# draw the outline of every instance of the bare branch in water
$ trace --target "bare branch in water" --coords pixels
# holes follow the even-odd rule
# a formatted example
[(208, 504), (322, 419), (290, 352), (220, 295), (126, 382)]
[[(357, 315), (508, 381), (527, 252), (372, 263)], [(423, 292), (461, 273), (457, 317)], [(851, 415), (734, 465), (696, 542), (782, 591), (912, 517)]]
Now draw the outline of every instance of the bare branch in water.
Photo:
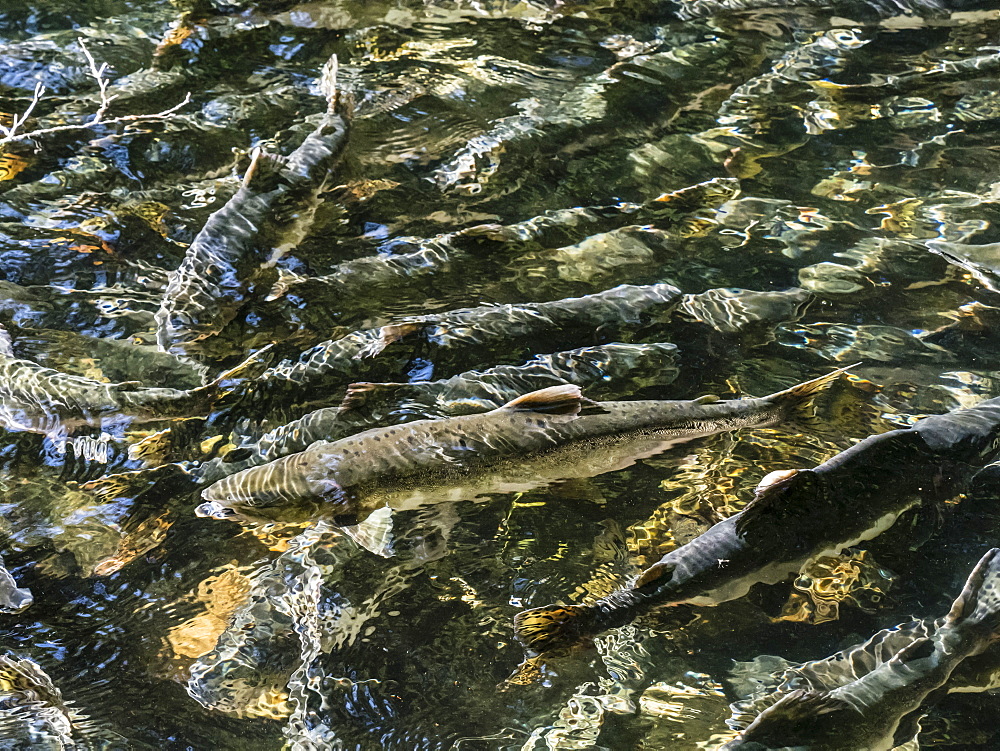
[(85, 123), (61, 125), (19, 133), (19, 129), (26, 121), (45, 93), (45, 87), (41, 82), (37, 83), (30, 103), (21, 115), (14, 115), (10, 126), (0, 125), (0, 132), (3, 136), (0, 140), (0, 146), (8, 143), (66, 131), (85, 130), (99, 124), (110, 125), (133, 122), (167, 120), (191, 101), (191, 95), (189, 91), (183, 100), (174, 106), (156, 113), (128, 115), (105, 119), (108, 109), (119, 94), (108, 94), (110, 80), (104, 76), (109, 67), (106, 61), (98, 64), (81, 37), (78, 41), (87, 59), (91, 77), (95, 79), (99, 87), (100, 104), (93, 118)]
[(95, 124), (101, 122), (108, 109), (113, 101), (118, 95), (108, 95), (107, 90), (110, 80), (103, 76), (109, 67), (107, 62), (102, 62), (99, 67), (94, 58), (89, 50), (86, 46), (83, 38), (81, 37), (78, 42), (88, 61), (91, 76), (96, 80), (99, 87), (99, 92), (101, 99), (101, 103), (99, 108), (90, 124)]
[(45, 87), (39, 80), (36, 85), (31, 102), (21, 116), (14, 114), (11, 125), (7, 127), (0, 125), (0, 132), (3, 132), (4, 138), (0, 139), (0, 143), (5, 143), (13, 140), (17, 140), (16, 133), (18, 129), (28, 118), (35, 107), (38, 103), (45, 92)]

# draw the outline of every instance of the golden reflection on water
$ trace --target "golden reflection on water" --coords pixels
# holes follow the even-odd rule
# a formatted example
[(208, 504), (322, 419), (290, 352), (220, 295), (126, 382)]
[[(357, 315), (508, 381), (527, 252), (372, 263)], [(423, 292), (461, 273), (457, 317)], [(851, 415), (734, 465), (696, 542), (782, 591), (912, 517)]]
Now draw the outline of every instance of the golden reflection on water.
[(889, 591), (895, 577), (879, 565), (867, 550), (849, 550), (838, 555), (818, 558), (806, 565), (793, 584), (795, 591), (790, 596), (776, 620), (796, 621), (813, 624), (818, 624), (839, 619), (841, 604), (847, 604), (865, 611), (873, 611)]

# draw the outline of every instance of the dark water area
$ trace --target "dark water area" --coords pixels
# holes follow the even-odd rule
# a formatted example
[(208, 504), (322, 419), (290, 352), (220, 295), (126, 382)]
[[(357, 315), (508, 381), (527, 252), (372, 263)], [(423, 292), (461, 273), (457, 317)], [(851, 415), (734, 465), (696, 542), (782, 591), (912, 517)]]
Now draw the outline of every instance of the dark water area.
[[(768, 472), (812, 467), (866, 437), (1000, 395), (1000, 3), (758, 3), (514, 0), (204, 0), (0, 0), (0, 124), (37, 135), (0, 142), (0, 316), (14, 357), (95, 381), (194, 390), (258, 352), (261, 360), (224, 381), (228, 394), (205, 411), (135, 420), (16, 422), (5, 385), (0, 446), (0, 555), (32, 605), (0, 611), (0, 749), (714, 749), (735, 734), (726, 726), (741, 664), (769, 654), (795, 661), (820, 659), (889, 625), (945, 613), (976, 560), (1000, 540), (995, 466), (960, 497), (908, 513), (877, 538), (813, 562), (797, 577), (683, 618), (656, 610), (570, 654), (526, 665), (511, 622), (525, 607), (591, 602), (625, 586), (661, 556), (746, 506)], [(272, 431), (317, 409), (337, 410), (351, 382), (411, 384), (369, 389), (335, 423), (276, 434), (299, 449), (372, 427), (492, 409), (523, 392), (570, 380), (596, 400), (727, 398), (768, 394), (859, 362), (817, 400), (817, 419), (716, 434), (615, 466), (601, 464), (466, 497), (418, 493), (365, 519), (221, 519), (199, 513), (202, 489), (227, 473), (286, 453)], [(333, 54), (351, 123), (343, 157), (318, 191), (278, 206), (268, 259), (220, 332), (167, 353), (157, 348), (157, 313), (174, 272), (210, 216), (236, 194), (257, 150), (288, 155), (319, 125), (327, 108), (320, 73)], [(516, 327), (503, 308), (402, 335), (372, 357), (345, 355), (319, 378), (306, 372), (306, 356), (331, 358), (323, 342), (457, 309), (553, 302), (628, 285), (674, 285), (676, 295)], [(998, 749), (998, 697), (986, 691), (951, 695), (929, 708), (913, 748)], [(453, 375), (533, 362), (477, 385)], [(62, 397), (55, 391), (32, 408), (58, 417)]]

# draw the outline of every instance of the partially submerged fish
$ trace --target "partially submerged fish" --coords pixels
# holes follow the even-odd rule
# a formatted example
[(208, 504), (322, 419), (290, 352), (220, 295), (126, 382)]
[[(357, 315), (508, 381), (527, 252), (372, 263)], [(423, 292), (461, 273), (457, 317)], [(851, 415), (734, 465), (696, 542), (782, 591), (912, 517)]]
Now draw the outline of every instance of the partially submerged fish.
[(49, 435), (62, 435), (84, 426), (106, 429), (118, 426), (173, 418), (206, 415), (224, 392), (224, 382), (240, 375), (250, 360), (223, 374), (213, 381), (196, 389), (148, 388), (137, 382), (107, 383), (54, 370), (14, 356), (8, 332), (0, 329), (0, 426), (8, 430), (33, 432)]
[(70, 708), (48, 674), (35, 661), (9, 653), (0, 655), (0, 734), (4, 747), (20, 749), (37, 748), (53, 749), (76, 748), (74, 726), (80, 716)]
[(102, 378), (111, 381), (125, 381), (133, 379), (140, 372), (146, 384), (167, 384), (178, 389), (195, 388), (204, 384), (211, 377), (206, 377), (207, 367), (190, 359), (162, 351), (154, 345), (137, 343), (129, 338), (117, 339), (96, 337), (55, 329), (22, 328), (9, 326), (17, 353), (22, 357), (61, 371), (72, 372), (88, 376), (98, 369)]
[(33, 596), (29, 589), (18, 587), (13, 577), (4, 565), (2, 557), (0, 560), (0, 613), (20, 613), (33, 603)]
[(982, 8), (978, 0), (673, 0), (667, 5), (680, 19), (687, 20), (715, 14), (766, 9), (795, 8), (811, 8), (838, 13), (859, 15), (864, 18), (881, 19), (904, 15), (917, 15), (938, 16)]
[(414, 419), (444, 417), (496, 409), (521, 394), (566, 382), (585, 388), (615, 386), (622, 393), (621, 381), (631, 382), (637, 380), (664, 385), (673, 381), (679, 373), (671, 364), (676, 362), (676, 346), (668, 343), (638, 344), (615, 343), (538, 356), (523, 365), (500, 366), (482, 371), (468, 371), (446, 379), (405, 383), (359, 383), (351, 385), (341, 406), (315, 410), (298, 419), (269, 431), (253, 444), (251, 457), (237, 462), (212, 461), (199, 472), (204, 481), (304, 450), (317, 441), (333, 441), (381, 424), (388, 417)]
[(917, 731), (921, 705), (937, 690), (944, 690), (953, 673), (968, 659), (987, 650), (1000, 628), (1000, 549), (994, 548), (985, 554), (970, 575), (961, 593), (946, 616), (938, 622), (932, 633), (914, 638), (890, 657), (853, 681), (829, 690), (798, 689), (787, 694), (763, 712), (734, 740), (721, 747), (727, 751), (760, 751), (791, 748), (818, 751), (887, 751), (899, 743), (909, 741)]
[[(736, 196), (739, 191), (738, 181), (731, 178), (717, 178), (664, 194), (642, 204), (625, 202), (557, 210), (514, 224), (481, 224), (426, 239), (411, 237), (393, 239), (387, 246), (394, 248), (414, 248), (406, 252), (387, 253), (343, 261), (326, 275), (305, 277), (288, 274), (273, 288), (270, 297), (278, 297), (291, 287), (298, 297), (327, 292), (335, 287), (338, 296), (370, 303), (372, 289), (378, 289), (382, 294), (399, 289), (400, 294), (412, 293), (416, 278), (433, 277), (439, 285), (442, 277), (465, 279), (488, 252), (494, 261), (497, 257), (517, 257), (524, 266), (530, 258), (526, 252), (545, 250), (582, 242), (589, 237), (629, 225), (652, 223), (659, 227), (676, 223), (698, 211), (717, 206)], [(541, 261), (551, 266), (559, 258), (547, 255)]]
[(558, 479), (591, 476), (619, 469), (678, 444), (695, 438), (745, 427), (765, 427), (784, 423), (803, 413), (811, 414), (811, 399), (841, 375), (842, 369), (766, 397), (734, 400), (708, 396), (693, 400), (596, 402), (583, 399), (578, 386), (556, 386), (523, 395), (494, 411), (373, 429), (335, 442), (318, 442), (302, 452), (230, 476), (205, 489), (199, 514), (227, 517), (243, 511), (250, 515), (285, 514), (306, 506), (338, 518), (362, 519), (380, 506), (399, 508), (444, 500), (457, 500), (533, 487)]
[(951, 496), (961, 491), (978, 469), (1000, 457), (1000, 399), (992, 399), (970, 408), (923, 419), (911, 427), (870, 436), (812, 469), (784, 471), (763, 478), (754, 501), (740, 512), (720, 522), (690, 542), (670, 552), (640, 575), (634, 585), (587, 606), (549, 606), (521, 612), (515, 619), (515, 636), (530, 652), (539, 653), (572, 645), (606, 629), (625, 625), (650, 608), (661, 605), (714, 605), (744, 596), (754, 583), (778, 583), (800, 570), (806, 562), (820, 555), (833, 555), (861, 541), (871, 539), (888, 529), (900, 515), (926, 498)]
[(186, 345), (217, 333), (234, 318), (238, 310), (256, 290), (259, 272), (269, 263), (274, 249), (275, 217), (283, 202), (301, 198), (321, 186), (346, 145), (348, 130), (347, 107), (336, 89), (337, 59), (334, 55), (323, 69), (321, 87), (329, 103), (328, 110), (318, 126), (292, 154), (286, 158), (256, 150), (239, 191), (220, 209), (211, 215), (187, 251), (182, 263), (170, 276), (156, 318), (158, 344), (163, 349)]
[(332, 391), (356, 380), (396, 379), (409, 357), (408, 351), (400, 361), (391, 362), (390, 351), (378, 358), (370, 359), (396, 341), (422, 339), (421, 343), (436, 350), (433, 360), (439, 366), (462, 355), (466, 348), (481, 347), (502, 351), (506, 358), (516, 361), (529, 347), (532, 352), (543, 351), (540, 342), (549, 337), (561, 344), (596, 344), (629, 329), (638, 328), (670, 313), (682, 297), (680, 291), (669, 283), (647, 285), (622, 285), (590, 295), (547, 302), (479, 306), (424, 316), (414, 316), (377, 328), (358, 331), (341, 338), (320, 343), (303, 353), (297, 361), (284, 361), (262, 374), (255, 384), (259, 393), (270, 393), (291, 387), (305, 403), (332, 402)]

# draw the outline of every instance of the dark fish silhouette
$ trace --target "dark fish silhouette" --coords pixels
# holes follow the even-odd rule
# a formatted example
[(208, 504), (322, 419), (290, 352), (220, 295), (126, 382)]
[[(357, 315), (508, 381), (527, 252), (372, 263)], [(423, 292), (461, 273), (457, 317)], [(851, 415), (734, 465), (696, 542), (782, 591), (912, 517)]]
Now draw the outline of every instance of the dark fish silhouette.
[(869, 437), (812, 469), (779, 473), (783, 479), (764, 478), (755, 500), (742, 511), (718, 523), (697, 538), (672, 551), (640, 575), (634, 585), (587, 606), (549, 606), (521, 612), (515, 619), (515, 635), (530, 652), (539, 653), (573, 644), (601, 631), (626, 624), (653, 606), (682, 604), (713, 605), (743, 596), (756, 583), (777, 583), (799, 571), (806, 561), (821, 555), (832, 555), (863, 540), (871, 539), (890, 527), (901, 514), (920, 503), (921, 498), (958, 493), (978, 469), (1000, 457), (1000, 399), (993, 399), (967, 409), (926, 418), (913, 426)]
[(13, 577), (4, 565), (2, 557), (0, 560), (0, 613), (18, 613), (24, 610), (33, 603), (32, 593), (27, 589), (18, 587)]
[(107, 383), (80, 376), (67, 374), (15, 356), (8, 333), (0, 328), (0, 426), (9, 430), (34, 432), (49, 435), (63, 435), (81, 427), (107, 428), (179, 417), (204, 416), (224, 393), (224, 381), (241, 376), (249, 363), (257, 359), (259, 352), (240, 365), (202, 387), (186, 390), (144, 387), (138, 382)]

